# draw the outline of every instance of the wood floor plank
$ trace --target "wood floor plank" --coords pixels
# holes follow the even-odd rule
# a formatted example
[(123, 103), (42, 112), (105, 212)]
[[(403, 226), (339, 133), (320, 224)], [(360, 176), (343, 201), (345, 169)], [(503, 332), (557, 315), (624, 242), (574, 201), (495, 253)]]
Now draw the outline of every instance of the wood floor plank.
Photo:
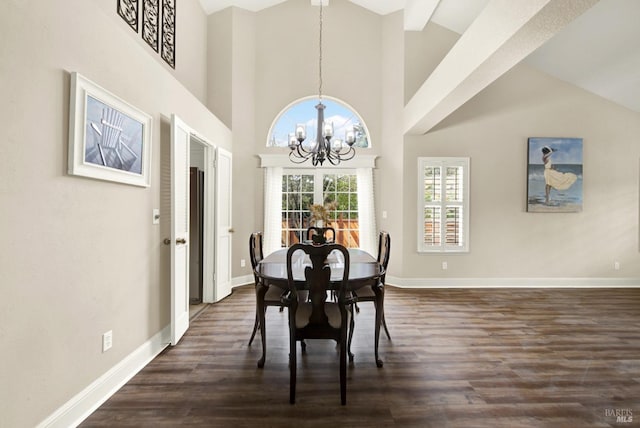
[[(387, 287), (385, 298), (386, 319), (393, 339), (389, 341), (382, 332), (379, 350), (385, 366), (377, 369), (373, 355), (373, 304), (363, 302), (357, 315), (353, 349), (356, 361), (348, 367), (347, 406), (340, 406), (337, 349), (331, 341), (309, 341), (306, 354), (299, 354), (297, 404), (288, 403), (289, 372), (287, 314), (271, 307), (267, 312), (267, 357), (264, 369), (255, 367), (262, 351), (259, 337), (250, 348), (247, 344), (254, 320), (255, 298), (252, 285), (235, 288), (231, 296), (201, 311), (177, 347), (168, 348), (83, 422), (82, 427), (254, 427), (325, 426), (374, 427), (611, 427), (640, 426), (640, 289), (444, 289), (412, 290)], [(616, 412), (634, 416), (632, 424), (617, 421)]]

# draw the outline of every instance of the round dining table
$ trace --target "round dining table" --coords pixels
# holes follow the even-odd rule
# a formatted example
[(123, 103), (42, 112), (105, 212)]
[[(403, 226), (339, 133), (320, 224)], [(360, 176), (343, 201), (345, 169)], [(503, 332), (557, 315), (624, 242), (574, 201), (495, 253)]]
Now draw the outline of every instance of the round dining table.
[[(381, 276), (385, 273), (383, 268), (374, 256), (361, 249), (348, 248), (350, 261), (349, 266), (348, 291), (356, 291), (364, 286), (371, 286), (375, 294), (375, 356), (377, 367), (382, 367), (383, 363), (378, 354), (379, 333), (382, 320), (384, 296), (384, 289), (380, 283)], [(284, 290), (288, 290), (287, 265), (287, 248), (282, 248), (273, 252), (260, 261), (256, 267), (255, 273), (261, 280), (261, 286), (266, 287), (276, 286)], [(292, 263), (292, 272), (297, 290), (303, 290), (307, 289), (304, 272), (306, 267), (312, 265), (309, 257), (302, 250), (293, 254)], [(333, 287), (337, 289), (342, 279), (345, 262), (342, 254), (336, 251), (331, 253), (327, 258), (327, 262), (331, 270), (331, 280)], [(258, 307), (258, 314), (263, 316), (260, 322), (264, 322), (264, 307)]]
[[(348, 284), (350, 292), (367, 285), (376, 285), (380, 277), (384, 272), (377, 259), (364, 250), (352, 248), (348, 250), (350, 258)], [(260, 261), (256, 269), (257, 274), (270, 285), (274, 285), (284, 289), (288, 288), (286, 257), (288, 248), (282, 248), (270, 254)], [(294, 254), (292, 262), (294, 280), (298, 289), (306, 289), (304, 271), (305, 267), (312, 265), (308, 256), (301, 251)], [(330, 254), (327, 259), (331, 272), (331, 281), (337, 285), (342, 279), (344, 260), (342, 254), (336, 251)]]

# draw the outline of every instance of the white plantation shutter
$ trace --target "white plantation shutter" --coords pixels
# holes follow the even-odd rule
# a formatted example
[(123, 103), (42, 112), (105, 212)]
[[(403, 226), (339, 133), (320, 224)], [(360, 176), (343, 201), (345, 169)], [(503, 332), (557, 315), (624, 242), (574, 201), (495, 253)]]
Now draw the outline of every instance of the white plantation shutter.
[(418, 158), (418, 252), (467, 252), (469, 247), (468, 239), (469, 209), (469, 158)]

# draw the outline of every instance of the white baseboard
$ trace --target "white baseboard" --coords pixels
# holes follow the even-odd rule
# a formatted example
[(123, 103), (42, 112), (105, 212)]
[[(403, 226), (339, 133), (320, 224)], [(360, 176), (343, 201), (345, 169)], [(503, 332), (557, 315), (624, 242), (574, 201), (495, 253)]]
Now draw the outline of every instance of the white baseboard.
[[(387, 275), (386, 280), (387, 284), (401, 288), (518, 288), (635, 288), (640, 287), (640, 278), (556, 278), (403, 278)], [(232, 278), (232, 287), (254, 283), (253, 275)]]
[(254, 284), (254, 276), (252, 275), (244, 275), (246, 276), (236, 277), (232, 278), (232, 288), (243, 285), (252, 284)]
[(79, 393), (39, 424), (37, 428), (63, 428), (76, 427), (136, 374), (158, 355), (161, 351), (169, 345), (170, 339), (170, 324), (138, 348), (113, 367), (107, 372)]
[(386, 284), (402, 288), (633, 288), (640, 287), (640, 278), (403, 278), (386, 276)]

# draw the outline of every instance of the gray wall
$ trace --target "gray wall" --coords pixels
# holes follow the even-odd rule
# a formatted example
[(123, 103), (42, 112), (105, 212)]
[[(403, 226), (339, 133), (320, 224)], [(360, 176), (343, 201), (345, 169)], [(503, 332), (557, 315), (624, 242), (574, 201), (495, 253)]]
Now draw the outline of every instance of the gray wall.
[[(210, 16), (209, 51), (217, 56), (209, 60), (216, 64), (215, 72), (211, 71), (209, 107), (230, 123), (234, 134), (233, 212), (234, 222), (233, 277), (245, 277), (251, 274), (247, 246), (250, 232), (263, 229), (263, 174), (257, 154), (274, 152), (266, 147), (268, 133), (274, 119), (288, 104), (300, 98), (318, 94), (318, 7), (309, 7), (309, 1), (293, 0), (255, 13), (236, 8), (228, 8)], [(361, 8), (346, 0), (332, 0), (329, 7), (324, 8), (323, 75), (323, 93), (328, 96), (337, 96), (357, 110), (369, 128), (373, 148), (361, 152), (380, 155), (383, 146), (382, 95), (380, 84), (383, 68), (383, 17)], [(240, 259), (247, 259), (247, 267), (240, 268)], [(403, 36), (400, 31), (395, 38)]]
[[(360, 113), (371, 131), (373, 148), (367, 152), (379, 155), (375, 177), (378, 228), (390, 231), (394, 249), (390, 263), (390, 277), (400, 284), (417, 284), (406, 279), (433, 279), (477, 278), (489, 283), (492, 279), (527, 278), (638, 278), (638, 172), (640, 115), (539, 72), (523, 64), (510, 71), (426, 135), (402, 136), (402, 108), (460, 36), (431, 22), (422, 32), (403, 32), (401, 12), (381, 17), (344, 0), (334, 0), (325, 8), (323, 62), (324, 94), (341, 97)], [(270, 125), (281, 110), (293, 100), (317, 93), (317, 8), (311, 8), (306, 1), (289, 1), (256, 13), (231, 8), (210, 16), (209, 22), (221, 22), (224, 15), (232, 21), (228, 36), (217, 34), (222, 51), (233, 38), (231, 59), (227, 61), (232, 70), (220, 70), (222, 80), (230, 76), (231, 97), (214, 100), (213, 111), (230, 111), (234, 137), (234, 210), (236, 218), (233, 261), (233, 277), (247, 277), (251, 270), (240, 267), (240, 259), (247, 259), (246, 240), (251, 231), (263, 229), (263, 175), (256, 154), (278, 151), (264, 147)], [(421, 255), (416, 252), (417, 228), (416, 158), (420, 156), (471, 156), (471, 252), (459, 255)], [(583, 137), (584, 141), (585, 192), (583, 213), (572, 214), (526, 214), (526, 144), (529, 136)], [(626, 196), (615, 200), (615, 204), (605, 203), (620, 191)], [(448, 261), (448, 271), (441, 270), (441, 261)], [(613, 271), (614, 261), (620, 261), (621, 270)], [(224, 100), (231, 105), (218, 106)]]
[[(115, 13), (115, 1), (106, 0), (56, 2), (0, 2), (0, 127), (3, 139), (0, 148), (0, 264), (1, 277), (0, 341), (7, 352), (0, 353), (0, 426), (35, 426), (169, 324), (168, 248), (160, 244), (168, 230), (168, 212), (163, 211), (160, 227), (151, 225), (151, 209), (163, 206), (161, 168), (168, 163), (168, 117), (174, 112), (207, 139), (231, 151), (229, 126), (234, 128), (234, 278), (250, 275), (249, 268), (240, 269), (239, 259), (246, 258), (248, 233), (262, 228), (262, 174), (256, 154), (269, 152), (265, 146), (270, 123), (289, 102), (317, 92), (317, 8), (309, 8), (307, 0), (293, 0), (257, 13), (231, 8), (205, 18), (196, 0), (181, 1), (178, 8), (177, 67), (171, 70)], [(344, 0), (333, 0), (325, 12), (324, 92), (344, 100), (359, 112), (369, 127), (373, 148), (366, 152), (379, 155), (375, 172), (378, 228), (390, 230), (393, 238), (390, 275), (397, 278), (529, 278), (640, 277), (638, 258), (638, 186), (640, 115), (521, 65), (498, 80), (426, 135), (402, 137), (402, 107), (457, 36), (431, 23), (422, 33), (403, 33), (401, 12), (381, 17)], [(67, 176), (69, 72), (75, 70), (153, 116), (152, 186), (144, 188)], [(416, 160), (418, 156), (471, 156), (471, 253), (447, 257), (449, 270), (440, 270), (441, 256), (416, 254)], [(584, 212), (573, 214), (526, 214), (526, 139), (530, 136), (568, 136), (584, 138), (585, 187)], [(106, 353), (101, 353), (101, 334), (113, 329), (114, 347)], [(619, 271), (612, 270), (615, 259), (622, 263)], [(200, 103), (203, 99), (220, 120)]]
[[(475, 97), (426, 135), (404, 137), (404, 244), (401, 251), (405, 269), (393, 274), (405, 278), (475, 278), (483, 280), (494, 278), (640, 278), (640, 257), (638, 243), (638, 226), (640, 138), (640, 114), (622, 107), (521, 64), (517, 66)], [(470, 253), (455, 255), (421, 255), (416, 252), (417, 202), (417, 160), (421, 156), (467, 156), (471, 158)], [(584, 144), (584, 205), (581, 213), (526, 213), (527, 137), (581, 137)], [(409, 95), (420, 86), (446, 50), (458, 36), (432, 23), (421, 33), (407, 33), (405, 56), (407, 69), (405, 86)], [(448, 261), (448, 271), (441, 270), (442, 261)], [(620, 270), (614, 270), (614, 261), (620, 262)]]
[[(206, 18), (196, 0), (181, 1), (178, 7), (177, 70), (170, 69), (116, 14), (116, 2), (103, 0), (67, 0), (63, 2), (0, 1), (0, 132), (2, 136), (0, 147), (0, 341), (2, 348), (0, 355), (0, 427), (27, 427), (36, 425), (168, 325), (170, 300), (168, 272), (169, 250), (161, 242), (168, 230), (169, 212), (163, 210), (160, 227), (152, 225), (152, 208), (161, 207), (161, 164), (166, 165), (169, 145), (168, 118), (175, 113), (215, 144), (231, 149), (231, 132), (198, 101), (205, 98), (203, 59), (192, 64), (183, 41), (202, 39), (206, 29)], [(75, 70), (153, 117), (151, 187), (143, 188), (67, 175), (68, 108), (71, 71)], [(101, 335), (108, 330), (113, 330), (113, 349), (101, 353)], [(202, 52), (205, 41), (190, 43)]]

